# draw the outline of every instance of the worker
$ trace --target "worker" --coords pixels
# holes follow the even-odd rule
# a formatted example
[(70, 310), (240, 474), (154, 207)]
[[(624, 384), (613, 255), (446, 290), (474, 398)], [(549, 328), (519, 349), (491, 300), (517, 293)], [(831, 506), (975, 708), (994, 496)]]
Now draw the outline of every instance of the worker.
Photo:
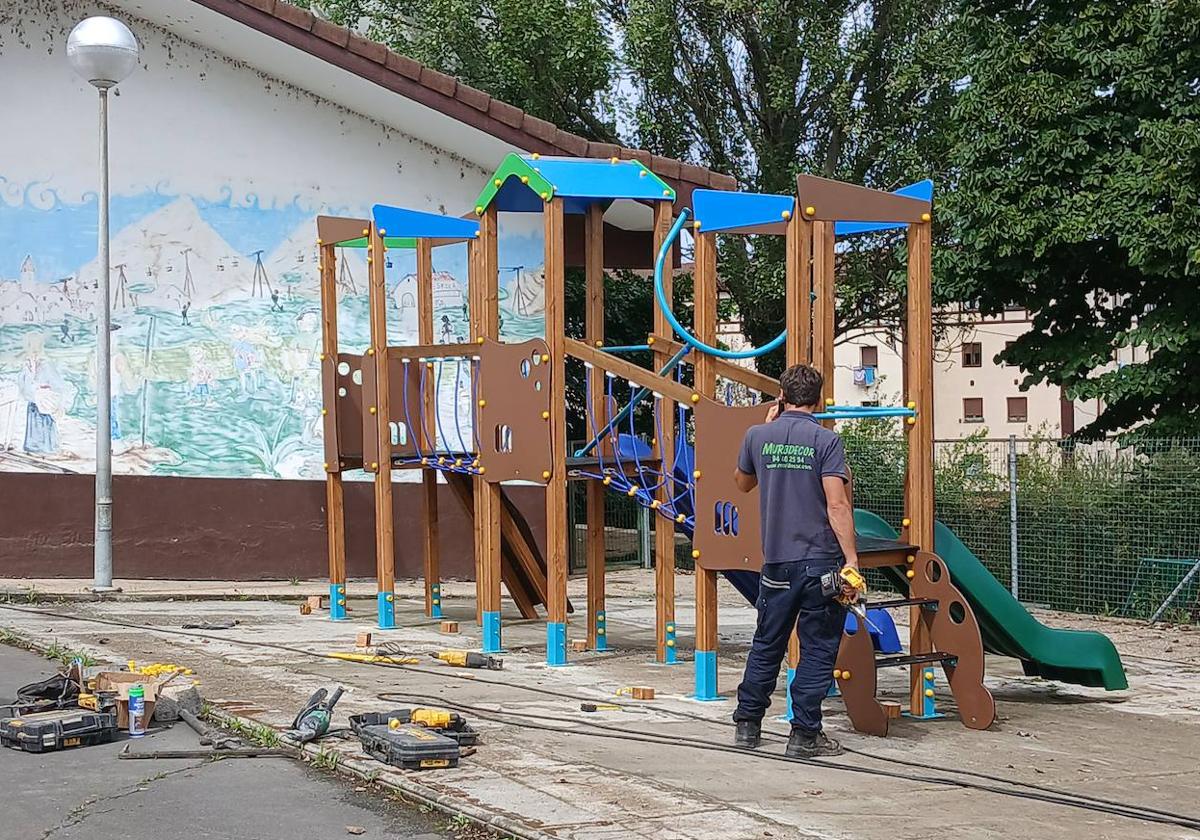
[[(734, 714), (737, 746), (753, 750), (761, 744), (761, 721), (768, 707), (793, 628), (798, 632), (802, 654), (790, 688), (792, 728), (786, 751), (787, 756), (804, 758), (842, 754), (841, 744), (822, 733), (821, 703), (830, 688), (845, 617), (845, 608), (822, 591), (821, 576), (844, 565), (858, 568), (849, 481), (843, 442), (834, 431), (823, 427), (813, 414), (821, 402), (823, 376), (816, 369), (802, 364), (789, 367), (780, 378), (780, 396), (767, 412), (766, 421), (747, 430), (738, 459), (734, 482), (744, 493), (759, 487), (763, 560), (757, 609), (757, 624)], [(848, 584), (842, 592), (851, 602), (859, 594)]]

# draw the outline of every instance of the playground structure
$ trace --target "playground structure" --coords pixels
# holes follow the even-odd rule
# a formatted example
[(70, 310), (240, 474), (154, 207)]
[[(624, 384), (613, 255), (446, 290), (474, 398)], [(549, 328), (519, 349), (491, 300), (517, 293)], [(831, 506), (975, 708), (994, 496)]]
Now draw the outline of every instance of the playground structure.
[[(675, 208), (675, 191), (638, 161), (507, 156), (473, 207), (477, 221), (375, 205), (371, 219), (319, 218), (325, 453), (328, 497), (331, 619), (345, 619), (345, 552), (342, 472), (361, 468), (374, 475), (379, 627), (395, 627), (392, 470), (420, 469), (426, 615), (441, 615), (437, 485), (439, 473), (474, 522), (477, 613), (485, 653), (502, 648), (501, 583), (525, 619), (545, 606), (547, 664), (567, 663), (567, 480), (586, 481), (587, 646), (595, 651), (609, 648), (604, 589), (604, 498), (608, 492), (620, 492), (655, 512), (656, 661), (671, 665), (678, 657), (675, 611), (675, 531), (690, 536), (696, 568), (695, 698), (717, 700), (717, 577), (723, 574), (753, 604), (761, 558), (757, 499), (734, 488), (734, 466), (744, 431), (764, 417), (764, 406), (728, 406), (716, 398), (718, 375), (774, 399), (779, 382), (735, 363), (784, 347), (787, 363), (810, 362), (826, 377), (824, 423), (860, 417), (893, 418), (907, 429), (908, 452), (902, 527), (898, 534), (863, 511), (856, 515), (861, 566), (885, 571), (900, 595), (871, 605), (874, 610), (910, 609), (909, 652), (878, 657), (868, 628), (857, 618), (847, 624), (834, 674), (855, 729), (886, 735), (889, 717), (876, 698), (876, 670), (900, 666), (910, 670), (910, 717), (937, 718), (935, 667), (943, 670), (964, 725), (982, 730), (993, 722), (996, 704), (983, 684), (984, 648), (1023, 658), (1028, 672), (1121, 689), (1125, 678), (1110, 642), (1097, 634), (1069, 634), (1076, 647), (1063, 659), (1064, 641), (986, 587), (973, 556), (959, 543), (949, 563), (936, 551), (947, 540), (934, 520), (932, 399), (931, 184), (926, 181), (892, 193), (801, 175), (795, 196), (696, 190), (690, 208)], [(890, 229), (904, 229), (909, 263), (903, 406), (879, 408), (836, 405), (832, 396), (836, 237)], [(785, 330), (762, 348), (736, 352), (717, 347), (717, 235), (772, 235), (785, 237)], [(612, 347), (604, 344), (605, 211), (618, 199), (650, 206), (656, 302), (654, 331), (642, 346)], [(543, 213), (545, 338), (510, 345), (499, 340), (498, 235), (500, 213)], [(433, 344), (432, 251), (457, 242), (467, 247), (469, 342)], [(340, 352), (337, 337), (337, 250), (342, 247), (367, 248), (370, 344), (362, 355)], [(416, 250), (418, 345), (387, 345), (385, 254), (390, 247)], [(584, 216), (585, 323), (582, 340), (565, 335), (565, 215)], [(676, 239), (690, 217), (694, 247), (694, 315), (690, 331), (672, 315), (672, 266)], [(546, 552), (543, 558), (528, 524), (503, 491), (512, 480), (546, 487)], [(587, 445), (567, 453), (566, 360), (584, 364)], [(648, 401), (653, 431), (648, 442), (635, 435), (635, 408)], [(622, 356), (634, 350), (651, 354), (654, 369), (645, 369)], [(1012, 606), (1033, 624), (1005, 633)], [(794, 638), (789, 651), (789, 680), (801, 653)], [(959, 567), (971, 572), (972, 590), (959, 589)], [(454, 382), (450, 407), (443, 397), (448, 382)]]

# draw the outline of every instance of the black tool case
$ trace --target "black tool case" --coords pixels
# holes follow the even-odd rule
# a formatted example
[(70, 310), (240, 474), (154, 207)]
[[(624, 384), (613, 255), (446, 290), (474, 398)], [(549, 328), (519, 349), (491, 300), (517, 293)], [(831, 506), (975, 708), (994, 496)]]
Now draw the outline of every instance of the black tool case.
[[(362, 727), (369, 726), (387, 726), (390, 720), (397, 720), (401, 724), (408, 724), (411, 719), (412, 709), (402, 708), (385, 713), (367, 713), (351, 716), (349, 720), (351, 730), (357, 735)], [(480, 733), (460, 718), (448, 727), (431, 730), (457, 742), (460, 747), (476, 746)]]
[(114, 739), (117, 731), (116, 715), (108, 712), (97, 712), (80, 708), (74, 708), (34, 713), (18, 717), (0, 719), (0, 745), (34, 753), (40, 753), (110, 742)]
[(378, 761), (405, 769), (438, 769), (458, 766), (460, 752), (459, 744), (452, 739), (420, 725), (405, 724), (393, 729), (386, 724), (360, 726), (357, 733), (365, 752)]

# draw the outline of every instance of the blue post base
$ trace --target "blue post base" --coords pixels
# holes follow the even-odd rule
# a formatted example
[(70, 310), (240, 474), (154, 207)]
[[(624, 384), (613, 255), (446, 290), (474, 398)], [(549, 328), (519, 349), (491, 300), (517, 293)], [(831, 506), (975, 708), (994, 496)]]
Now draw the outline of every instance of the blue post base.
[(606, 651), (608, 648), (607, 643), (606, 620), (606, 612), (602, 610), (596, 612), (595, 621), (595, 633), (596, 639), (594, 649), (596, 651)]
[(673, 665), (677, 663), (676, 628), (674, 620), (665, 624), (664, 631), (665, 640), (664, 645), (664, 654), (663, 665)]
[(547, 632), (546, 664), (550, 666), (563, 666), (567, 664), (566, 624), (562, 622), (548, 622), (546, 626)]
[(931, 668), (927, 668), (922, 671), (922, 700), (920, 710), (913, 710), (903, 713), (905, 717), (921, 720), (927, 720), (945, 718), (945, 714), (937, 712), (935, 699), (933, 695), (935, 683), (935, 673)]
[(394, 594), (390, 592), (378, 592), (377, 597), (378, 627), (381, 629), (394, 629), (396, 625), (395, 618), (395, 613)]
[(795, 678), (796, 669), (788, 667), (785, 687), (785, 713), (781, 716), (782, 720), (790, 722), (794, 719), (794, 712), (792, 707), (790, 690)]
[(722, 699), (717, 691), (717, 656), (716, 651), (704, 651), (696, 650), (695, 655), (695, 692), (694, 699), (702, 701), (714, 701)]
[(499, 611), (484, 611), (482, 615), (483, 621), (482, 653), (497, 653), (502, 651), (501, 617)]
[(431, 594), (430, 605), (430, 618), (442, 618), (441, 595), (440, 583), (431, 584), (430, 590)]
[(344, 583), (330, 583), (330, 601), (329, 599), (330, 620), (335, 621), (343, 621), (347, 619), (345, 585)]

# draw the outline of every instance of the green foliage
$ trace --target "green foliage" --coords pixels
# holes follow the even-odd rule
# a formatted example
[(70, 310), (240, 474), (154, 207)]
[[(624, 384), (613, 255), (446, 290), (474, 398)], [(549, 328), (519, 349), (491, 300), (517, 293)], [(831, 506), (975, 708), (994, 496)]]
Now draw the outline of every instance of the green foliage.
[[(1075, 398), (1104, 400), (1106, 409), (1083, 433), (1094, 437), (1150, 420), (1148, 431), (1160, 434), (1193, 433), (1200, 418), (1200, 323), (1196, 321), (1200, 243), (1200, 3), (1061, 0), (1033, 5), (1023, 2), (963, 3), (961, 85), (948, 130), (956, 186), (941, 205), (941, 216), (952, 224), (955, 247), (942, 255), (950, 289), (960, 299), (979, 298), (984, 312), (996, 312), (1012, 301), (1036, 312), (1032, 329), (1000, 357), (1025, 369), (1025, 385), (1043, 382), (1064, 385)], [(1135, 360), (1122, 366), (1111, 365), (1117, 353)]]
[(533, 3), (522, 0), (302, 0), (297, 4), (306, 6), (339, 24), (364, 28), (366, 35), (411, 58), (455, 76), (465, 82), (570, 131), (594, 139), (615, 142), (615, 118), (607, 96), (615, 77), (615, 59), (595, 0), (545, 0)]

